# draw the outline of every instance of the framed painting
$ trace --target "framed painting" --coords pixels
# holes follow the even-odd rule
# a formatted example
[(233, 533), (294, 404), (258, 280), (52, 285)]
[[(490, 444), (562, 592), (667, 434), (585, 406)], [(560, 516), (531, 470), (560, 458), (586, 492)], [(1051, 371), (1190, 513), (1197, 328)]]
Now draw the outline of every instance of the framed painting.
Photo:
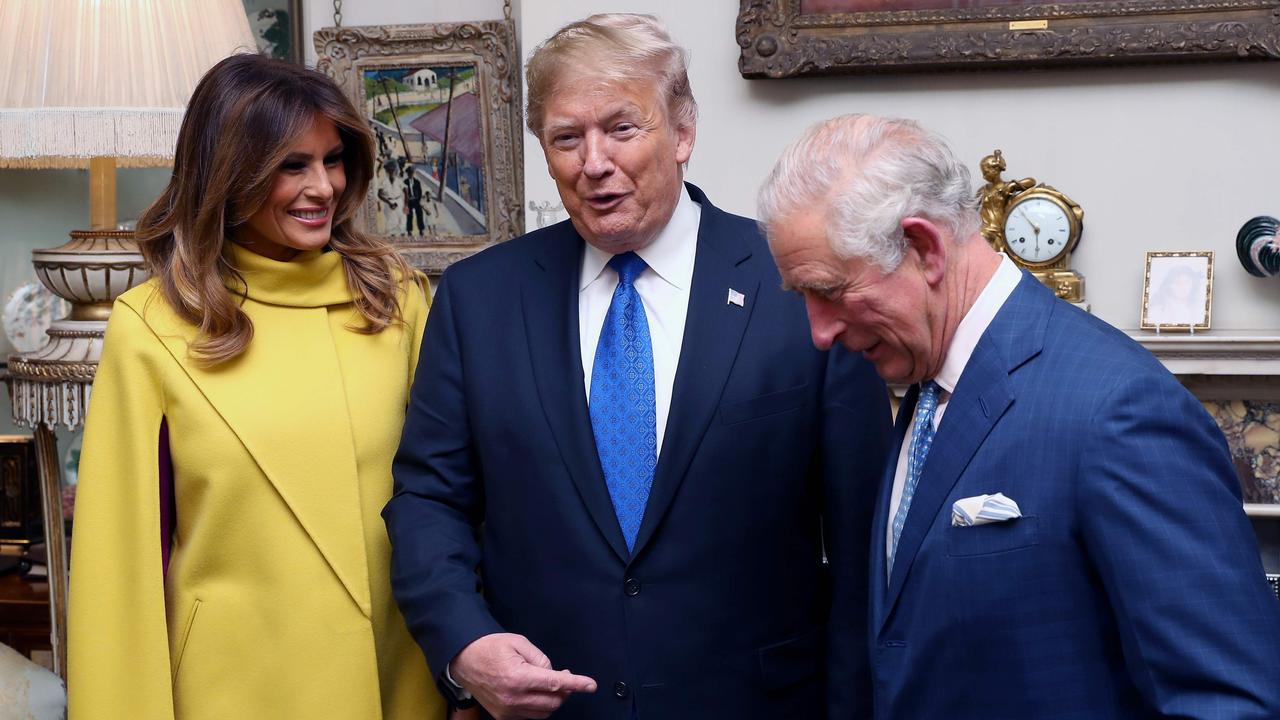
[(377, 168), (359, 218), (363, 229), (397, 243), (413, 265), (435, 276), (455, 261), (524, 232), (522, 168), (520, 59), (516, 51), (512, 26), (504, 21), (428, 25), (324, 28), (314, 34), (319, 70), (332, 76), (366, 115), (376, 136)]
[(1140, 328), (1145, 330), (1195, 332), (1210, 329), (1211, 319), (1213, 268), (1213, 251), (1194, 252), (1148, 252), (1146, 256), (1140, 320)]
[(1280, 0), (741, 0), (736, 29), (740, 51), (739, 70), (747, 78), (780, 78), (816, 74), (880, 72), (886, 70), (922, 70), (1221, 59), (1280, 58)]
[(259, 52), (266, 55), (299, 63), (303, 62), (302, 0), (243, 0), (251, 29), (257, 41)]

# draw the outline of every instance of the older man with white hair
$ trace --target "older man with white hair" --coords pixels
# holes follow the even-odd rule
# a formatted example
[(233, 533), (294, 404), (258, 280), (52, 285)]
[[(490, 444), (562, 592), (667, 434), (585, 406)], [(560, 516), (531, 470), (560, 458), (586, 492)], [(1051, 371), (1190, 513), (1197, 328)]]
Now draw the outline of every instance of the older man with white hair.
[(813, 720), (864, 716), (870, 705), (864, 622), (871, 489), (885, 460), (889, 426), (887, 393), (870, 364), (842, 349), (819, 351), (809, 343), (802, 301), (784, 291), (756, 222), (723, 212), (682, 176), (694, 144), (697, 115), (683, 51), (652, 16), (597, 15), (563, 28), (536, 50), (528, 63), (529, 128), (538, 138), (570, 219), (493, 248), (448, 269), (437, 290), (395, 467), (396, 493), (384, 512), (393, 547), (393, 591), (444, 692), (460, 706), (477, 699), (494, 717), (611, 720)]
[(760, 193), (760, 213), (785, 284), (804, 296), (815, 346), (843, 346), (868, 358), (886, 381), (912, 384), (899, 412), (895, 448), (877, 494), (871, 567), (869, 644), (877, 719), (921, 718), (1280, 718), (1280, 607), (1268, 591), (1224, 437), (1202, 406), (1149, 354), (1122, 333), (1057, 298), (984, 242), (967, 171), (939, 137), (912, 122), (851, 114), (816, 125), (786, 150)]

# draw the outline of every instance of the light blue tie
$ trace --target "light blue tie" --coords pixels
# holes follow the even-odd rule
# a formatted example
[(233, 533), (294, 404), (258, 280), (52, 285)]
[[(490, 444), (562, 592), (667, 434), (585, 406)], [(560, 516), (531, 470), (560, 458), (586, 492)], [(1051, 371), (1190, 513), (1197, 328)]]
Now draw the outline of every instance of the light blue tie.
[(613, 256), (608, 265), (617, 272), (619, 280), (602, 328), (594, 359), (589, 409), (597, 450), (611, 499), (628, 549), (633, 549), (652, 485), (657, 456), (655, 383), (651, 337), (643, 304), (633, 283), (648, 265), (633, 252)]
[(917, 401), (908, 456), (908, 468), (898, 508), (893, 520), (891, 544), (888, 560), (888, 568), (891, 573), (899, 541), (934, 435), (933, 420), (941, 390), (935, 381), (929, 381), (923, 384)]

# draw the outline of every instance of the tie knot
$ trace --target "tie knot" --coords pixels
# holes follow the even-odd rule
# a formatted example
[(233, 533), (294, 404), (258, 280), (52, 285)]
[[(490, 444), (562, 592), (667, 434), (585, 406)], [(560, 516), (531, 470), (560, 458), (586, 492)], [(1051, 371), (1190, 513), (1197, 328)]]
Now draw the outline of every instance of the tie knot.
[(627, 252), (613, 256), (608, 263), (609, 267), (613, 268), (618, 275), (620, 283), (633, 284), (634, 280), (648, 267), (644, 260), (634, 252)]
[(918, 401), (918, 405), (921, 411), (931, 413), (936, 408), (941, 390), (940, 386), (934, 381), (931, 380), (922, 384), (920, 395)]

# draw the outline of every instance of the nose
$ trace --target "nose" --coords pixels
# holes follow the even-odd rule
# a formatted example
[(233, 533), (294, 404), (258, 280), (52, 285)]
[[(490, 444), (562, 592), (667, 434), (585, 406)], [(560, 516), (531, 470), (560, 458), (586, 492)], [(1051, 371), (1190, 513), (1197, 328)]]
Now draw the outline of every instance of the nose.
[(326, 167), (322, 164), (318, 167), (313, 167), (309, 170), (306, 191), (307, 196), (327, 203), (333, 197), (334, 189)]
[(613, 171), (614, 165), (612, 161), (607, 139), (603, 133), (592, 132), (587, 134), (582, 146), (584, 154), (583, 161), (583, 171), (590, 179), (598, 179), (604, 177)]
[(844, 329), (844, 325), (839, 319), (836, 311), (837, 307), (834, 303), (806, 294), (805, 298), (806, 310), (810, 326), (813, 344), (819, 349), (825, 351), (831, 347)]

